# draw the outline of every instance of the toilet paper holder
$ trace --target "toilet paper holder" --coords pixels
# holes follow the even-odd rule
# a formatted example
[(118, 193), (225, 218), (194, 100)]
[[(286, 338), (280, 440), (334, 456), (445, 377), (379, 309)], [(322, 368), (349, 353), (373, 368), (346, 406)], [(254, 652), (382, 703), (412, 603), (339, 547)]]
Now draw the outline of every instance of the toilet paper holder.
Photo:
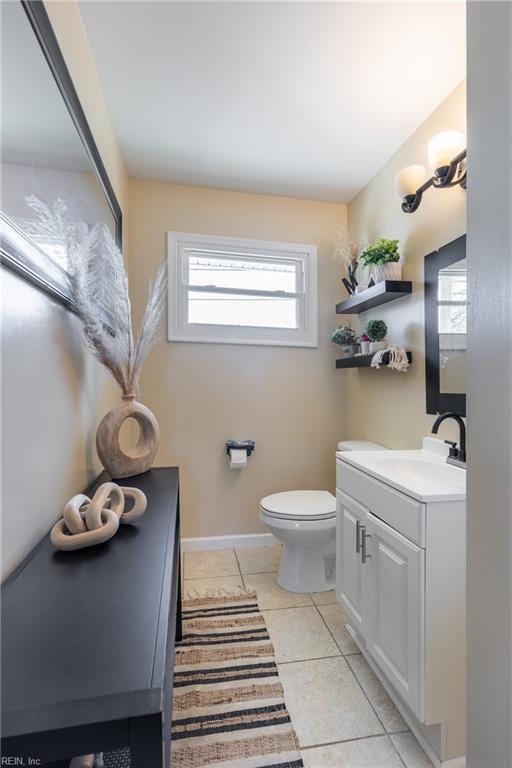
[(244, 440), (240, 441), (234, 440), (228, 440), (226, 443), (226, 452), (229, 457), (231, 450), (245, 450), (247, 454), (247, 457), (250, 457), (252, 453), (255, 449), (255, 442), (252, 440)]

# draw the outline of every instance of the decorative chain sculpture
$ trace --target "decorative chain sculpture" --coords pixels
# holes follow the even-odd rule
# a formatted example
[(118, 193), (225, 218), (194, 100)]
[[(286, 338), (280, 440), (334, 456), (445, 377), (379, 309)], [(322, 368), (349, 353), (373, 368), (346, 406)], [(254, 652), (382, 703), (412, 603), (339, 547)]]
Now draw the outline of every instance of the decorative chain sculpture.
[[(138, 489), (129, 487), (122, 487), (112, 482), (106, 482), (99, 486), (92, 499), (83, 494), (77, 494), (68, 501), (64, 508), (63, 516), (54, 526), (51, 532), (51, 540), (55, 547), (61, 550), (74, 550), (88, 547), (105, 542), (114, 536), (118, 529), (120, 524), (130, 523), (141, 517), (146, 509), (147, 501), (144, 493)], [(133, 504), (129, 510), (125, 512), (125, 503), (127, 499), (132, 500)]]

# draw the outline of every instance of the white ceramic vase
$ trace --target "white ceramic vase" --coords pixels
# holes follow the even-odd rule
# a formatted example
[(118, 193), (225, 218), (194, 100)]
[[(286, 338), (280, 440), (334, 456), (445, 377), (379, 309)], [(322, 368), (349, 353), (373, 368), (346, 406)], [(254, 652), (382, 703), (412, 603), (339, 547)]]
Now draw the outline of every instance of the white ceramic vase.
[(353, 357), (356, 355), (358, 348), (358, 344), (346, 344), (344, 345), (340, 345), (341, 353), (342, 358), (348, 358)]
[(387, 280), (392, 280), (397, 281), (401, 280), (401, 272), (402, 270), (400, 262), (389, 262), (382, 265), (374, 265), (372, 269), (372, 276), (376, 284), (377, 283)]
[[(151, 468), (156, 454), (159, 438), (159, 429), (157, 420), (149, 408), (136, 401), (134, 394), (124, 394), (122, 398), (122, 402), (105, 415), (99, 425), (96, 436), (96, 443), (98, 455), (102, 464), (114, 480), (144, 473)], [(121, 427), (127, 418), (133, 418), (139, 426), (139, 435), (138, 440), (134, 448), (126, 451), (121, 448), (119, 437)]]
[(358, 266), (356, 275), (358, 281), (358, 285), (356, 289), (356, 293), (359, 293), (367, 289), (368, 285), (371, 275), (371, 271), (370, 267), (364, 264), (360, 261)]

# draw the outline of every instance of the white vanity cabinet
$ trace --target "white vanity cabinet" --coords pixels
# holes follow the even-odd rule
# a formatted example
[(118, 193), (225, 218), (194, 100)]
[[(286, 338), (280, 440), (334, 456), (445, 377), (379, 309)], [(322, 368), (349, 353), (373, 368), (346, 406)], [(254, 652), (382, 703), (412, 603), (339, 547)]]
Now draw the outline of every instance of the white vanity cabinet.
[(349, 630), (412, 725), (417, 724), (424, 744), (430, 741), (430, 754), (438, 755), (437, 765), (459, 765), (448, 761), (465, 754), (465, 500), (422, 501), (409, 496), (338, 457), (337, 462), (337, 597), (350, 619)]
[(367, 544), (366, 548), (368, 552), (364, 572), (366, 584), (366, 647), (397, 691), (419, 719), (423, 719), (424, 655), (424, 576), (425, 552), (369, 512), (363, 532)]
[(350, 617), (352, 626), (365, 640), (365, 645), (404, 700), (418, 717), (422, 719), (423, 687), (424, 582), (424, 551), (374, 515), (352, 498), (337, 490), (337, 555), (338, 572), (337, 579), (338, 598)]
[(363, 568), (360, 551), (361, 527), (365, 524), (367, 512), (365, 508), (349, 497), (337, 490), (336, 494), (337, 504), (337, 551), (336, 555), (337, 567), (337, 580), (338, 598), (350, 616), (353, 626), (361, 635), (365, 634), (363, 594)]

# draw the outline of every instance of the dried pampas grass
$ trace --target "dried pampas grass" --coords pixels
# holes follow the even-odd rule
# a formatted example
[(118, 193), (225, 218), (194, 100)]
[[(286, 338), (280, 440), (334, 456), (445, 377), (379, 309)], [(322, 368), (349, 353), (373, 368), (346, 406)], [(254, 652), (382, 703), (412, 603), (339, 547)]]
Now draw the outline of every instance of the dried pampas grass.
[[(167, 271), (165, 262), (160, 268), (150, 285), (147, 305), (138, 333), (134, 334), (133, 330), (128, 278), (124, 265), (122, 254), (107, 226), (102, 223), (92, 227), (73, 221), (64, 202), (58, 198), (51, 208), (33, 196), (26, 200), (36, 215), (36, 225), (39, 233), (51, 236), (52, 240), (61, 243), (66, 249), (73, 308), (81, 322), (86, 344), (98, 360), (112, 375), (124, 394), (137, 394), (141, 370), (146, 358), (157, 338), (164, 312), (167, 281)], [(108, 326), (105, 320), (105, 309), (109, 314)]]
[(360, 249), (359, 245), (352, 241), (349, 236), (348, 232), (344, 230), (337, 233), (332, 253), (332, 259), (335, 261), (341, 261), (345, 267), (347, 271), (356, 267), (358, 260), (358, 254)]

